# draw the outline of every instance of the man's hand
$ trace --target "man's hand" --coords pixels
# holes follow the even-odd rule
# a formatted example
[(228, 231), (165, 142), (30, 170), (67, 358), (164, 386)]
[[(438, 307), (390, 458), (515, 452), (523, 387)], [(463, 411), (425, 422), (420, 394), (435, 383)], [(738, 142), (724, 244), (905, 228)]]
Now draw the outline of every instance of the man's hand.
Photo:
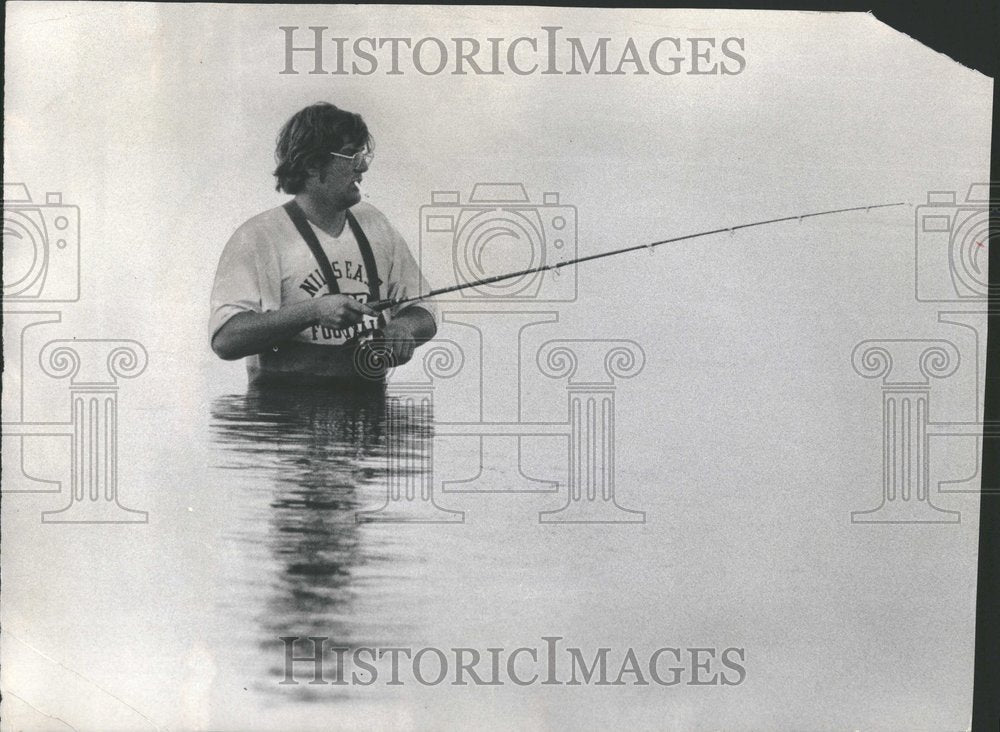
[(361, 322), (364, 315), (377, 317), (378, 313), (367, 305), (350, 296), (341, 294), (322, 296), (313, 301), (314, 305), (317, 324), (328, 328), (343, 329)]
[(407, 323), (401, 320), (394, 320), (389, 322), (384, 331), (382, 342), (391, 351), (393, 359), (393, 365), (401, 365), (407, 363), (412, 357), (417, 343)]

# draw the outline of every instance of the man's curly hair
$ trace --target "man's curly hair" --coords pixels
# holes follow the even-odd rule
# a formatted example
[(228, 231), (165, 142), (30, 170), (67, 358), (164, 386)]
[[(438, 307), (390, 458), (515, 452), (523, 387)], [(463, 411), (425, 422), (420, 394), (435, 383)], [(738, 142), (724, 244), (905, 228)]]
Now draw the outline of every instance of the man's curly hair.
[(277, 179), (276, 189), (293, 195), (302, 191), (310, 169), (322, 167), (329, 159), (329, 153), (338, 152), (348, 146), (367, 147), (372, 150), (373, 142), (365, 123), (360, 115), (343, 110), (330, 103), (319, 102), (300, 110), (285, 123), (278, 135), (275, 156), (277, 165), (274, 174)]

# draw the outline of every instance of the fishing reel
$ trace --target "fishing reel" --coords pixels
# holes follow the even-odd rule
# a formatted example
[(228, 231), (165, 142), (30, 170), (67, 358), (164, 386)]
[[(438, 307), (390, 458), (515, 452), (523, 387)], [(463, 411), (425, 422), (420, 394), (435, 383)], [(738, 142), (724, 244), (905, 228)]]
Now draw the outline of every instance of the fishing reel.
[(395, 357), (382, 329), (374, 329), (349, 340), (346, 344), (352, 349), (352, 360), (356, 374), (365, 380), (380, 381), (384, 380), (389, 370), (397, 365)]

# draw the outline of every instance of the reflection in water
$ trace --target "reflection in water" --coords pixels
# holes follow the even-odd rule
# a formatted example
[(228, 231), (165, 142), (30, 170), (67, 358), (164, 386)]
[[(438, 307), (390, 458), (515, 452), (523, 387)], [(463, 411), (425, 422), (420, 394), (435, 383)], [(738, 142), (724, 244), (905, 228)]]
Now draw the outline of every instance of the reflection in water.
[[(234, 499), (235, 529), (229, 550), (252, 570), (235, 574), (255, 578), (235, 590), (227, 614), (239, 616), (255, 630), (257, 645), (268, 660), (271, 678), (284, 676), (282, 636), (317, 636), (330, 638), (329, 646), (353, 646), (399, 640), (400, 627), (373, 627), (374, 620), (360, 607), (374, 598), (390, 599), (403, 568), (393, 558), (400, 552), (379, 534), (371, 535), (358, 520), (358, 512), (386, 502), (387, 412), (392, 414), (392, 440), (409, 430), (427, 434), (427, 420), (411, 414), (401, 419), (383, 390), (347, 394), (325, 393), (320, 390), (274, 388), (218, 398), (212, 405), (213, 442), (225, 455), (220, 468), (239, 471), (239, 489)], [(297, 655), (307, 655), (312, 649), (304, 644)], [(411, 445), (427, 444), (422, 440), (406, 440)], [(326, 668), (335, 668), (328, 652)], [(427, 463), (416, 458), (411, 465)]]

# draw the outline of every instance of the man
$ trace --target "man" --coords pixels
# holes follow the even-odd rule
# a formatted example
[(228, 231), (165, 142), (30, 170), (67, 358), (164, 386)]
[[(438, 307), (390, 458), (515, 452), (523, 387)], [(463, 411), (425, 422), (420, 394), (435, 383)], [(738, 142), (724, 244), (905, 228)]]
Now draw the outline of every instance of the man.
[(399, 300), (429, 290), (406, 243), (377, 209), (361, 201), (359, 186), (372, 158), (372, 140), (361, 116), (321, 102), (299, 111), (282, 127), (276, 146), (276, 189), (295, 195), (292, 201), (259, 214), (242, 225), (230, 239), (221, 256), (211, 298), (210, 338), (213, 351), (226, 361), (246, 357), (250, 383), (326, 384), (348, 388), (379, 380), (381, 374), (358, 364), (367, 361), (358, 351), (358, 342), (373, 335), (395, 365), (410, 360), (416, 347), (436, 335), (435, 307), (425, 302), (392, 307), (380, 313), (369, 307), (371, 302), (384, 299)]

